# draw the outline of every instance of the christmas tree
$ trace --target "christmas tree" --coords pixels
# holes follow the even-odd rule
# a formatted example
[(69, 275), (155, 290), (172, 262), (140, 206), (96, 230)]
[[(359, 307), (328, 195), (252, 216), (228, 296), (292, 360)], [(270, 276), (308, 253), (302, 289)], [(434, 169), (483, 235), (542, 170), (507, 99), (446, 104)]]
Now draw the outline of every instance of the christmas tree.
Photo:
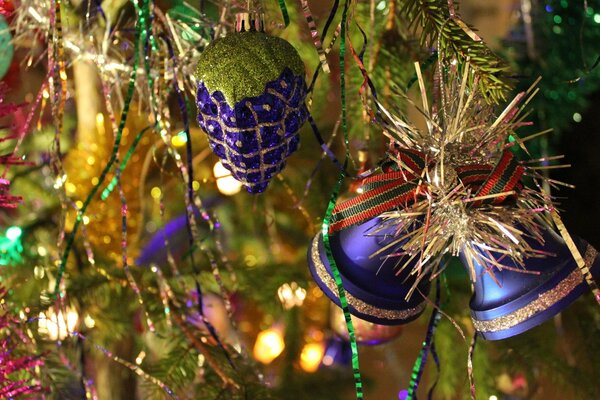
[(0, 110), (4, 171), (0, 181), (0, 397), (64, 399), (239, 399), (464, 398), (509, 399), (598, 398), (600, 303), (596, 187), (599, 169), (593, 153), (600, 82), (600, 2), (510, 0), (491, 4), (434, 0), (308, 1), (103, 1), (21, 0), (0, 3)]

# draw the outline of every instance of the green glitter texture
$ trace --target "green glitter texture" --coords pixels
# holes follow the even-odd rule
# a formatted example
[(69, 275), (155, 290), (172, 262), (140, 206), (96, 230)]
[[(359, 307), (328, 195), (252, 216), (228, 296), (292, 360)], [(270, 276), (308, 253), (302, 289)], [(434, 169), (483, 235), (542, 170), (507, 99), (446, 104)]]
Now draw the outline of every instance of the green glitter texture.
[(205, 84), (210, 93), (218, 90), (223, 93), (229, 105), (233, 107), (236, 103), (246, 97), (255, 97), (264, 92), (267, 83), (278, 78), (286, 67), (291, 69), (294, 74), (304, 76), (305, 71), (304, 63), (293, 46), (283, 39), (260, 32), (242, 32), (230, 34), (223, 38), (217, 39), (204, 50), (198, 64), (196, 72), (196, 78)]

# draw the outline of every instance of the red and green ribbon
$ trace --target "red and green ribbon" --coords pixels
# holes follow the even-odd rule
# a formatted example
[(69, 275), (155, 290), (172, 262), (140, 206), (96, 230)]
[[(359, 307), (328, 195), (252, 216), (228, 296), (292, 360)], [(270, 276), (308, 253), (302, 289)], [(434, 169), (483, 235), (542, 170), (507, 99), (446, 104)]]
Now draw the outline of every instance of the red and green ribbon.
[[(401, 168), (394, 162), (394, 168), (382, 174), (366, 178), (363, 182), (363, 193), (351, 199), (337, 205), (333, 210), (329, 227), (329, 233), (333, 233), (349, 227), (363, 223), (384, 213), (397, 208), (406, 208), (417, 201), (418, 197), (427, 192), (427, 185), (419, 181), (423, 171), (430, 163), (425, 154), (415, 150), (399, 149), (395, 157), (400, 161)], [(487, 165), (473, 165), (457, 167), (456, 172), (463, 185), (471, 189), (474, 197), (492, 196), (488, 198), (471, 202), (470, 207), (474, 207), (489, 204), (495, 205), (504, 202), (509, 195), (500, 195), (514, 190), (518, 191), (522, 188), (521, 179), (525, 170), (510, 151), (505, 151), (495, 166)]]

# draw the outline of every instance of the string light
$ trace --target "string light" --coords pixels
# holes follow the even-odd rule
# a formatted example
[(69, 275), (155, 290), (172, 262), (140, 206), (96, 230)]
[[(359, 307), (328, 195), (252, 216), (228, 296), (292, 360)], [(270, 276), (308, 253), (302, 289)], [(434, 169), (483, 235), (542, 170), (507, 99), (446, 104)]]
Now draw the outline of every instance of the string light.
[(79, 316), (76, 310), (71, 307), (66, 307), (66, 318), (62, 311), (60, 310), (57, 315), (53, 308), (48, 309), (45, 313), (42, 311), (39, 315), (38, 330), (39, 333), (47, 336), (51, 341), (63, 340), (73, 332), (78, 324)]
[(230, 171), (226, 169), (219, 160), (214, 166), (213, 171), (215, 177), (218, 190), (224, 195), (231, 196), (239, 193), (242, 187), (242, 184), (232, 176)]
[(6, 236), (9, 240), (14, 241), (18, 240), (21, 236), (23, 230), (19, 227), (13, 226), (9, 228), (8, 228), (6, 232)]
[(87, 314), (84, 319), (84, 323), (86, 327), (90, 329), (95, 327), (95, 320), (88, 314)]
[(182, 147), (186, 145), (187, 141), (187, 137), (186, 133), (182, 131), (175, 135), (171, 138), (171, 143), (176, 147)]
[(7, 229), (3, 237), (0, 235), (0, 265), (9, 265), (19, 263), (22, 259), (21, 254), (23, 250), (21, 239), (23, 231), (20, 227), (12, 226)]
[(290, 309), (297, 306), (301, 307), (306, 297), (306, 290), (298, 285), (296, 282), (291, 282), (290, 284), (286, 283), (280, 286), (277, 292), (279, 299), (286, 310)]
[(275, 326), (262, 331), (258, 334), (254, 348), (253, 353), (256, 360), (264, 364), (269, 364), (281, 354), (285, 348), (283, 333), (281, 327)]
[(300, 357), (300, 366), (305, 372), (312, 373), (317, 371), (323, 359), (325, 351), (325, 345), (322, 341), (317, 343), (308, 343), (303, 346)]

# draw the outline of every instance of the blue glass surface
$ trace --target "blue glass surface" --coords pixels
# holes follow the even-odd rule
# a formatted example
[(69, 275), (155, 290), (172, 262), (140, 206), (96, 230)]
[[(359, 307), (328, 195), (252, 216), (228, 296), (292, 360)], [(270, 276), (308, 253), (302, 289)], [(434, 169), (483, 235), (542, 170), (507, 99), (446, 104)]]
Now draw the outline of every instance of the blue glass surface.
[(259, 193), (265, 190), (270, 179), (284, 168), (286, 159), (299, 148), (299, 130), (308, 118), (308, 111), (304, 103), (307, 87), (303, 77), (294, 75), (287, 67), (277, 79), (266, 84), (265, 91), (260, 96), (244, 98), (232, 107), (226, 101), (221, 91), (215, 91), (211, 95), (203, 82), (199, 81), (196, 99), (198, 107), (198, 123), (208, 136), (211, 149), (221, 159), (224, 166), (231, 171), (233, 177), (242, 182), (250, 193)]
[[(462, 253), (461, 258), (465, 267), (472, 264), (475, 270), (476, 279), (473, 283), (474, 293), (470, 303), (471, 313), (474, 319), (481, 321), (489, 321), (507, 317), (524, 308), (558, 286), (567, 276), (578, 268), (571, 252), (562, 238), (549, 229), (543, 232), (543, 244), (531, 238), (527, 240), (532, 248), (549, 255), (545, 257), (531, 257), (524, 260), (524, 266), (518, 265), (513, 259), (491, 252), (492, 256), (508, 268), (500, 269), (492, 265), (482, 265), (473, 258), (470, 263)], [(479, 333), (486, 339), (495, 340), (511, 337), (531, 329), (549, 319), (564, 309), (588, 289), (586, 281), (582, 281), (578, 286), (559, 301), (533, 313), (520, 323), (508, 328)], [(579, 238), (573, 237), (581, 254), (585, 253), (587, 243)], [(590, 267), (593, 276), (597, 277), (600, 271), (600, 260), (596, 260)]]

